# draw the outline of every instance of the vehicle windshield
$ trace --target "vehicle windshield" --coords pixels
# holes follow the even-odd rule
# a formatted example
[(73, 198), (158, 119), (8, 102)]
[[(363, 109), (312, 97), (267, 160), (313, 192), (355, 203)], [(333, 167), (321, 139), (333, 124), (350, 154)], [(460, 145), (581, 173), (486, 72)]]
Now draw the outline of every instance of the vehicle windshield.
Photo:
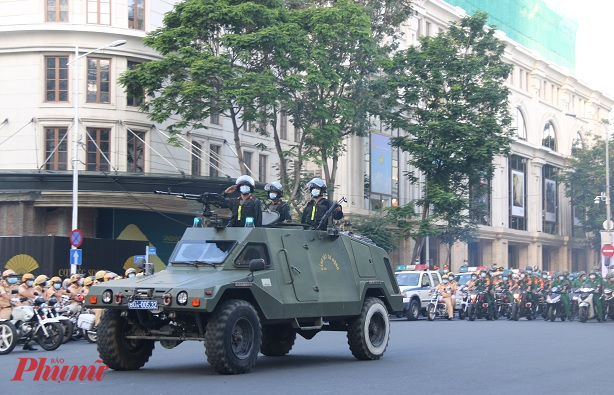
[(460, 275), (459, 275), (456, 281), (457, 281), (458, 285), (460, 286), (464, 285), (470, 280), (471, 276), (472, 273), (464, 273)]
[(228, 255), (233, 247), (237, 243), (234, 241), (227, 241), (211, 240), (203, 241), (199, 240), (197, 241), (180, 241), (174, 251), (169, 261), (172, 264), (181, 263), (196, 264), (200, 263), (214, 265), (221, 264)]
[(401, 273), (396, 275), (397, 282), (399, 286), (418, 286), (418, 282), (420, 277), (420, 273)]

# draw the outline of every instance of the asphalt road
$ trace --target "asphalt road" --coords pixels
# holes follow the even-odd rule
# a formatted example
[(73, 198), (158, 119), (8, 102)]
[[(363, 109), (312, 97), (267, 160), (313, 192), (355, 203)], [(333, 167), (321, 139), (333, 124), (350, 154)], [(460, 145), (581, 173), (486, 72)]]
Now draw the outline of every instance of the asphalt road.
[(259, 394), (498, 394), (611, 394), (614, 386), (610, 381), (613, 347), (614, 322), (597, 323), (526, 321), (455, 321), (437, 320), (430, 322), (423, 319), (416, 322), (394, 319), (391, 325), (391, 338), (385, 355), (378, 361), (356, 361), (350, 353), (344, 332), (322, 332), (310, 341), (299, 338), (290, 354), (280, 358), (260, 356), (255, 368), (249, 374), (234, 376), (219, 375), (207, 364), (202, 343), (186, 342), (171, 350), (166, 350), (158, 344), (149, 362), (139, 371), (122, 372), (107, 370), (100, 381), (49, 382), (34, 380), (35, 372), (23, 372), (22, 381), (12, 381), (20, 363), (33, 363), (23, 358), (35, 358), (37, 363), (53, 364), (51, 360), (63, 359), (59, 366), (86, 365), (100, 366), (95, 345), (81, 341), (71, 342), (54, 351), (22, 351), (20, 346), (8, 355), (0, 356), (0, 381), (3, 394), (47, 393), (96, 394)]

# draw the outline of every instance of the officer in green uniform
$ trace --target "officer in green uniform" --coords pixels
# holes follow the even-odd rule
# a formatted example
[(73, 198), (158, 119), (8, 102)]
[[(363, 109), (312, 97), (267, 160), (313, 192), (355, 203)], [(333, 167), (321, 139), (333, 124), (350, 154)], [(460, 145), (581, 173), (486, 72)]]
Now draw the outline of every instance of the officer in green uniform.
[[(606, 290), (611, 290), (614, 295), (614, 272), (611, 272), (607, 274), (606, 279), (604, 283), (604, 293), (605, 291)], [(609, 301), (605, 302), (603, 302), (609, 304), (609, 306), (604, 306), (608, 312), (608, 318), (612, 319), (613, 317), (614, 319), (614, 299), (610, 299)]]
[(582, 287), (585, 281), (585, 273), (584, 271), (580, 271), (578, 274), (577, 278), (574, 279), (572, 283), (572, 288), (576, 289)]
[(475, 288), (479, 291), (485, 292), (485, 296), (484, 299), (488, 305), (489, 310), (491, 318), (494, 318), (495, 311), (494, 288), (486, 270), (481, 270), (478, 278), (475, 283)]
[(601, 298), (603, 287), (603, 280), (597, 274), (598, 268), (589, 274), (588, 279), (584, 282), (583, 286), (586, 287), (594, 288), (593, 304), (597, 313), (597, 318), (599, 322), (604, 322), (603, 306), (602, 303)]
[(569, 293), (571, 289), (571, 284), (567, 277), (569, 272), (562, 272), (557, 275), (555, 279), (552, 280), (551, 288), (557, 287), (561, 295), (561, 302), (564, 308), (566, 319), (570, 318), (571, 313), (570, 308), (570, 302)]

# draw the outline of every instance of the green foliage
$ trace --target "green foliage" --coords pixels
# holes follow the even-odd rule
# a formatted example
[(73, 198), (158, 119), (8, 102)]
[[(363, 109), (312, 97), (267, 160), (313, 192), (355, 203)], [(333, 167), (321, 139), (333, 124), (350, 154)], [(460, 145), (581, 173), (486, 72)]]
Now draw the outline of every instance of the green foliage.
[[(393, 139), (393, 145), (411, 154), (409, 162), (417, 171), (406, 175), (414, 184), (423, 173), (426, 177), (425, 197), (415, 203), (423, 208), (423, 228), (428, 223), (437, 223), (440, 235), (449, 242), (468, 237), (475, 225), (471, 211), (473, 207), (469, 202), (471, 188), (483, 178), (490, 179), (494, 170), (494, 156), (507, 154), (511, 143), (510, 118), (508, 100), (509, 93), (504, 83), (512, 67), (501, 60), (504, 51), (504, 43), (494, 37), (494, 30), (485, 26), (487, 14), (477, 13), (449, 26), (449, 30), (432, 37), (422, 37), (420, 46), (397, 53), (385, 67), (386, 76), (377, 81), (378, 94), (381, 98), (379, 112), (387, 127), (405, 130), (406, 135)], [(435, 212), (429, 216), (431, 206)], [(420, 243), (414, 253), (419, 253)]]

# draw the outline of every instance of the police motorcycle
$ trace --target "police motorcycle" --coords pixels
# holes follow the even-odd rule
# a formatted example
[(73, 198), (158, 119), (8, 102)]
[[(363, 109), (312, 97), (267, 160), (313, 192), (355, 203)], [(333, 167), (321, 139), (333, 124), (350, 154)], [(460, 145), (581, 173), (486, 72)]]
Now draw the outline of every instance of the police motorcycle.
[(495, 295), (496, 305), (495, 309), (496, 313), (496, 318), (501, 317), (505, 317), (509, 319), (511, 318), (512, 304), (513, 301), (509, 299), (508, 294), (502, 288), (498, 288)]
[(614, 321), (614, 294), (612, 289), (606, 288), (604, 291), (603, 299), (604, 317), (606, 319), (613, 319)]
[(570, 293), (570, 315), (569, 319), (570, 321), (574, 321), (576, 317), (579, 317), (579, 305), (580, 301), (579, 301), (581, 293), (579, 289), (572, 289)]
[(552, 287), (546, 299), (547, 309), (547, 320), (554, 322), (559, 317), (563, 322), (566, 318), (562, 304), (561, 297), (561, 289), (558, 287)]
[(81, 303), (79, 307), (77, 318), (77, 327), (80, 331), (82, 336), (90, 343), (96, 343), (97, 339), (97, 329), (94, 325), (95, 321), (95, 313), (88, 309), (83, 306), (84, 296), (79, 294), (78, 299)]
[(493, 318), (490, 313), (489, 304), (486, 300), (486, 291), (472, 290), (469, 295), (469, 302), (467, 310), (467, 316), (470, 321), (473, 321), (477, 318), (485, 318), (488, 320), (494, 319)]
[(62, 343), (64, 334), (63, 328), (58, 319), (49, 316), (49, 306), (43, 297), (36, 297), (31, 305), (17, 306), (17, 303), (26, 301), (28, 298), (12, 298), (11, 302), (13, 306), (11, 320), (6, 320), (0, 321), (0, 336), (2, 339), (0, 342), (0, 355), (9, 354), (19, 342), (25, 344), (34, 339), (45, 351), (52, 351), (57, 349)]
[(467, 317), (468, 307), (470, 303), (470, 299), (468, 290), (467, 286), (463, 286), (459, 291), (461, 296), (460, 298), (459, 319), (463, 320)]
[(583, 287), (578, 290), (579, 292), (578, 298), (579, 306), (579, 318), (580, 322), (585, 323), (586, 321), (595, 317), (595, 312), (593, 299), (594, 297), (595, 288), (591, 287)]
[(448, 314), (447, 307), (443, 300), (440, 290), (432, 290), (430, 295), (434, 297), (429, 303), (426, 310), (427, 314), (427, 319), (432, 322), (436, 316), (448, 318)]
[[(63, 314), (66, 308), (63, 304), (58, 303), (58, 300), (55, 298), (51, 298), (48, 300), (49, 310), (49, 316), (53, 318), (57, 318), (62, 326), (64, 331), (64, 335), (63, 337), (62, 344), (64, 344), (71, 340), (74, 330), (74, 324), (71, 319), (67, 316)], [(64, 299), (63, 298), (63, 303), (65, 303)], [(64, 298), (66, 297), (64, 296), (61, 297)]]
[(516, 289), (513, 294), (514, 301), (512, 307), (511, 316), (514, 321), (518, 321), (520, 317), (525, 317), (529, 320), (533, 320), (535, 318), (536, 314), (533, 308), (533, 304), (528, 299), (528, 291), (524, 290), (520, 290)]

